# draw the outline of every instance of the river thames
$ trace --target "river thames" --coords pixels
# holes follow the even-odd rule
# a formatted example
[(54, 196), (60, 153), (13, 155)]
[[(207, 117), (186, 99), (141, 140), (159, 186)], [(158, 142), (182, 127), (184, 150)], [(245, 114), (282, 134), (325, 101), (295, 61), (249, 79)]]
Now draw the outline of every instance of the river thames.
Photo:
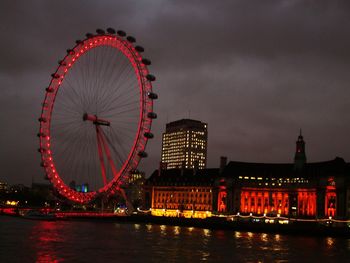
[(350, 239), (325, 237), (290, 236), (279, 234), (272, 234), (245, 232), (238, 232), (223, 230), (214, 230), (186, 227), (105, 222), (71, 221), (33, 221), (14, 217), (0, 216), (0, 262), (163, 262), (196, 262), (200, 261), (217, 262), (350, 262)]

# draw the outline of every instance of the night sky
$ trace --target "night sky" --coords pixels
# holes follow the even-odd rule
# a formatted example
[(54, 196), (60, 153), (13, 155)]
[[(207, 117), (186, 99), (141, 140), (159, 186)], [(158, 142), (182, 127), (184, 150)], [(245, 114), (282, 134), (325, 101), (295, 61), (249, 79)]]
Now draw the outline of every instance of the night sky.
[(167, 122), (190, 117), (208, 123), (209, 141), (208, 152), (209, 156), (208, 167), (218, 167), (220, 155), (227, 156), (229, 160), (256, 162), (292, 162), (299, 129), (302, 128), (309, 162), (329, 160), (339, 156), (350, 162), (349, 136), (350, 132), (350, 73), (350, 5), (343, 1), (273, 0), (239, 1), (190, 1), (186, 0), (166, 1), (28, 1), (0, 0), (0, 28), (1, 32), (0, 51), (0, 180), (10, 184), (21, 183), (29, 185), (32, 180), (43, 183), (44, 170), (39, 166), (38, 141), (37, 134), (39, 127), (38, 119), (46, 88), (59, 60), (66, 54), (66, 49), (73, 47), (76, 39), (83, 39), (86, 32), (95, 32), (96, 28), (112, 27), (124, 30), (137, 39), (137, 44), (146, 47), (145, 57), (152, 59), (150, 70), (157, 78), (153, 89), (160, 96), (154, 107), (159, 117), (152, 126), (155, 137), (148, 145), (149, 158), (143, 161), (139, 168), (147, 171), (147, 176), (158, 167), (161, 148), (161, 135)]

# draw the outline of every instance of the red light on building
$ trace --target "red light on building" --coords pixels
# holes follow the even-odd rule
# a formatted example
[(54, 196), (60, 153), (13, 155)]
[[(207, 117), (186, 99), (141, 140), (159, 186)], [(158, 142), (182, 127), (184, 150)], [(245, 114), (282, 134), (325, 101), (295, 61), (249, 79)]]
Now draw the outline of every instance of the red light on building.
[(221, 189), (218, 195), (218, 211), (221, 212), (226, 212), (226, 204), (227, 196), (226, 189)]

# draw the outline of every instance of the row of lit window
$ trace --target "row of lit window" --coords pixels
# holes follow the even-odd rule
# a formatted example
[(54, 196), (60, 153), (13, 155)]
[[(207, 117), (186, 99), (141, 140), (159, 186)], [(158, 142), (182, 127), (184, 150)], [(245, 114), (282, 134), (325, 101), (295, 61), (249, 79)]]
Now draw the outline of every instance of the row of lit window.
[(201, 131), (192, 131), (192, 134), (197, 135), (204, 135), (205, 133)]
[[(271, 178), (265, 177), (267, 178), (263, 178), (267, 181), (271, 179), (271, 181), (278, 181), (277, 182), (280, 186), (282, 182), (283, 183), (308, 183), (308, 180), (307, 180), (303, 178), (291, 178), (293, 179), (285, 178), (279, 178), (276, 180), (276, 178)], [(261, 177), (259, 177), (239, 176), (239, 179), (252, 180), (256, 180), (260, 181), (264, 179)], [(272, 185), (275, 185), (275, 183), (272, 183)]]
[(178, 151), (179, 152), (164, 152), (163, 151), (162, 156), (173, 157), (180, 157), (184, 156), (183, 153)]
[(203, 204), (201, 205), (211, 204), (212, 200), (211, 199), (207, 200), (184, 199), (181, 199), (177, 201), (173, 201), (162, 199), (159, 199), (155, 200), (155, 203), (158, 204), (191, 204), (195, 203), (196, 204)]
[(205, 198), (208, 197), (212, 196), (211, 195), (210, 193), (206, 194), (207, 193), (203, 193), (203, 195), (202, 194), (201, 192), (189, 192), (185, 193), (172, 193), (174, 194), (166, 193), (164, 196), (164, 193), (156, 193), (156, 198), (163, 197), (177, 198), (182, 197), (190, 198), (197, 197), (201, 198), (202, 196)]
[(168, 147), (166, 146), (162, 148), (163, 152), (183, 152), (183, 151), (185, 147), (177, 147), (179, 146), (173, 147)]
[(170, 147), (183, 146), (188, 144), (190, 142), (186, 141), (188, 142), (184, 141), (180, 141), (176, 140), (177, 141), (163, 141), (162, 148), (168, 147), (168, 148)]
[(176, 145), (163, 145), (162, 148), (163, 151), (173, 151), (178, 150), (176, 151), (182, 150), (186, 147), (188, 147), (187, 144), (178, 144)]
[(171, 187), (172, 188), (166, 187), (161, 187), (163, 188), (159, 188), (155, 189), (155, 192), (159, 193), (163, 193), (164, 196), (167, 192), (181, 193), (194, 192), (212, 192), (211, 188), (207, 187), (196, 188), (190, 187), (179, 187), (175, 189)]
[(163, 144), (168, 144), (181, 143), (185, 143), (187, 140), (184, 138), (179, 138), (175, 139), (163, 139)]
[[(212, 210), (211, 205), (193, 205), (189, 204), (191, 205), (183, 205), (183, 209), (191, 210), (202, 211), (208, 211)], [(180, 208), (179, 205), (170, 205), (156, 204), (155, 208), (162, 209), (178, 209)]]
[(174, 132), (168, 133), (163, 133), (164, 138), (165, 137), (169, 137), (177, 135), (181, 135), (187, 133), (184, 131), (178, 131)]

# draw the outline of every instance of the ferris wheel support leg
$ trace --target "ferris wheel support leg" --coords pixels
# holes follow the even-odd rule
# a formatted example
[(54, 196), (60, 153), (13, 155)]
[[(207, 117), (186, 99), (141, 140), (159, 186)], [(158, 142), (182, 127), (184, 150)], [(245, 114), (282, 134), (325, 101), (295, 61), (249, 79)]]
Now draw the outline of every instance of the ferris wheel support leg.
[(110, 151), (107, 143), (104, 137), (104, 134), (102, 129), (97, 125), (96, 128), (98, 131), (100, 138), (101, 141), (107, 157), (109, 163), (112, 171), (113, 175), (114, 178), (118, 178), (118, 173), (114, 165), (113, 161), (111, 157)]
[(106, 169), (104, 164), (104, 160), (102, 148), (102, 145), (100, 131), (98, 126), (96, 126), (97, 141), (98, 145), (98, 150), (100, 162), (102, 177), (104, 185), (108, 184), (107, 183), (106, 173)]

